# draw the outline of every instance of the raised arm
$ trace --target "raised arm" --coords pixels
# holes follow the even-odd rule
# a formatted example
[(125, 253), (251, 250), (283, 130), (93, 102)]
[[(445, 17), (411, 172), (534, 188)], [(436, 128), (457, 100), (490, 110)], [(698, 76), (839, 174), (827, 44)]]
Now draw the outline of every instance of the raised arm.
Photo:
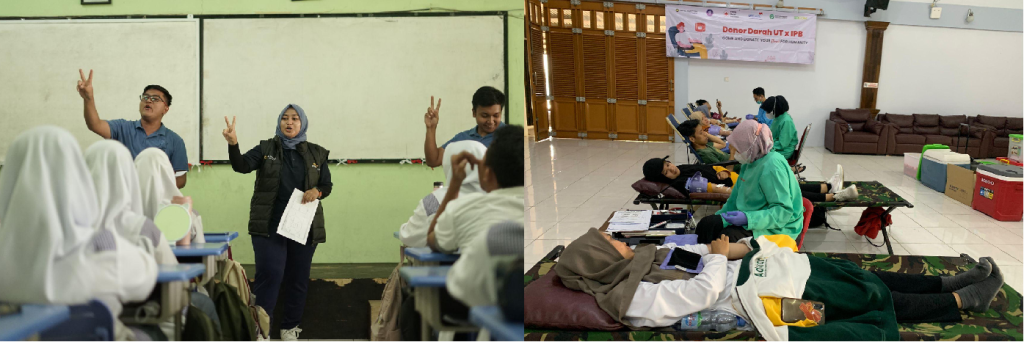
[(84, 102), (84, 119), (89, 130), (99, 135), (105, 139), (111, 139), (111, 134), (109, 124), (105, 121), (100, 119), (95, 105), (93, 88), (92, 84), (93, 72), (91, 69), (87, 79), (80, 68), (80, 81), (78, 81), (77, 89)]
[(431, 100), (431, 106), (428, 108), (424, 118), (426, 129), (426, 133), (424, 149), (425, 157), (425, 163), (431, 167), (436, 167), (442, 165), (442, 161), (444, 149), (436, 145), (436, 130), (439, 120), (439, 109), (441, 104), (441, 100), (439, 97), (436, 108), (434, 105), (434, 99), (432, 95)]
[(262, 154), (259, 144), (244, 154), (241, 154), (238, 144), (235, 127), (235, 116), (229, 123), (225, 115), (225, 120), (227, 127), (222, 133), (228, 143), (229, 160), (230, 160), (233, 171), (245, 174), (249, 173), (257, 169), (261, 166), (263, 161)]

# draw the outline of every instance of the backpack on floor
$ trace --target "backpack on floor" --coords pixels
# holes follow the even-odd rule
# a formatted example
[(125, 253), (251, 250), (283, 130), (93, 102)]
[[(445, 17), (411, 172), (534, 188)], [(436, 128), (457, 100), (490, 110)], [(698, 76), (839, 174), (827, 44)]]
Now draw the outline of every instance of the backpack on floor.
[(212, 287), (211, 297), (214, 301), (221, 322), (222, 338), (227, 341), (255, 341), (257, 334), (256, 322), (253, 318), (248, 305), (239, 298), (237, 289), (223, 282), (215, 282)]
[(256, 334), (260, 335), (265, 339), (269, 339), (270, 324), (270, 320), (269, 316), (263, 308), (256, 305), (256, 302), (250, 288), (247, 276), (243, 267), (237, 261), (230, 259), (218, 261), (218, 269), (220, 270), (217, 275), (215, 281), (224, 283), (236, 289), (238, 296), (247, 307), (251, 317), (256, 324)]
[[(182, 339), (185, 341), (216, 341), (221, 340), (221, 336), (216, 336), (214, 325), (210, 317), (197, 307), (189, 305), (186, 315), (185, 323), (182, 330)], [(172, 335), (169, 339), (173, 339)]]
[(389, 277), (384, 289), (381, 300), (380, 311), (376, 319), (371, 328), (371, 340), (376, 341), (396, 341), (401, 339), (401, 335), (398, 323), (398, 316), (403, 298), (402, 293), (403, 282), (398, 272), (402, 266), (401, 260)]

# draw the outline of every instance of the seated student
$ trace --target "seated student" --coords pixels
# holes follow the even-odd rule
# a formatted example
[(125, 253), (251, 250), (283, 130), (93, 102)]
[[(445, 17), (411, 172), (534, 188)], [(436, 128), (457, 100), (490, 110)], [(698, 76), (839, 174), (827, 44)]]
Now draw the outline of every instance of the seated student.
[[(406, 247), (426, 247), (426, 235), (435, 214), (448, 189), (440, 188), (429, 194), (420, 201), (409, 220), (400, 227), (399, 238)], [(487, 148), (477, 141), (465, 140), (450, 143), (444, 151), (444, 159), (451, 160), (451, 157), (465, 151), (470, 153), (477, 158), (483, 158)], [(466, 178), (459, 189), (459, 196), (465, 196), (471, 194), (482, 192), (476, 168), (466, 168)], [(446, 184), (451, 184), (452, 180), (451, 162), (442, 164), (446, 178)]]
[(162, 150), (154, 148), (146, 148), (135, 159), (141, 190), (143, 214), (152, 221), (159, 210), (171, 204), (177, 204), (186, 205), (192, 213), (192, 226), (188, 235), (175, 243), (179, 245), (187, 245), (191, 243), (205, 243), (203, 228), (201, 217), (192, 207), (191, 197), (184, 197), (175, 184), (174, 172), (169, 160)]
[(709, 102), (705, 100), (701, 99), (695, 102), (697, 109), (705, 114), (709, 118), (712, 123), (717, 124), (726, 124), (737, 123), (741, 120), (737, 118), (731, 118), (727, 117), (728, 113), (723, 111), (721, 102), (717, 99), (716, 102), (718, 112), (710, 112), (711, 107)]
[(732, 195), (716, 214), (703, 218), (698, 224), (696, 231), (699, 243), (707, 243), (722, 234), (728, 235), (733, 242), (745, 237), (767, 235), (784, 234), (796, 239), (802, 230), (803, 224), (803, 205), (799, 185), (788, 164), (780, 154), (772, 150), (772, 135), (767, 125), (760, 124), (753, 120), (744, 120), (737, 127), (730, 139), (735, 158), (742, 166), (739, 176), (739, 180), (733, 187)]
[(700, 129), (700, 121), (695, 119), (685, 121), (679, 125), (678, 129), (681, 135), (688, 138), (697, 154), (704, 163), (712, 164), (724, 162), (731, 160), (730, 155), (721, 150), (728, 147), (728, 143), (720, 143), (721, 140)]
[[(893, 340), (899, 337), (897, 323), (942, 322), (959, 322), (962, 311), (985, 312), (1003, 284), (1001, 272), (991, 258), (985, 257), (972, 269), (954, 276), (928, 276), (864, 270), (849, 261), (822, 258), (796, 253), (779, 245), (796, 245), (793, 241), (781, 236), (746, 239), (731, 244), (724, 234), (708, 244), (680, 246), (674, 244), (637, 246), (635, 250), (592, 228), (588, 232), (568, 245), (561, 254), (554, 270), (567, 288), (586, 292), (595, 297), (599, 306), (615, 320), (633, 329), (674, 326), (688, 315), (710, 309), (736, 314), (752, 324), (766, 340), (830, 340), (839, 337), (848, 340)], [(799, 327), (771, 318), (764, 303), (776, 302), (780, 296), (823, 302), (827, 313), (821, 326)], [(684, 271), (659, 267), (663, 261), (681, 250), (701, 255), (704, 268), (694, 275)]]
[[(668, 156), (664, 158), (654, 158), (647, 160), (643, 166), (644, 178), (649, 181), (668, 184), (684, 194), (688, 194), (692, 192), (725, 193), (731, 193), (731, 188), (736, 181), (737, 174), (719, 166), (699, 165), (675, 165), (667, 160)], [(700, 173), (702, 177), (691, 181), (696, 173)]]
[(523, 256), (523, 221), (509, 220), (492, 226), (486, 233), (478, 235), (463, 249), (460, 258), (453, 264), (446, 281), (446, 286), (451, 296), (457, 299), (467, 306), (498, 305), (498, 286), (496, 274), (499, 265), (514, 261)]
[[(101, 221), (95, 188), (75, 138), (66, 130), (53, 126), (41, 126), (24, 131), (8, 148), (4, 167), (0, 177), (0, 275), (0, 301), (18, 304), (45, 303), (76, 305), (97, 299), (106, 304), (116, 318), (120, 315), (123, 303), (147, 300), (155, 287), (158, 269), (153, 256), (115, 233)], [(116, 319), (114, 337), (125, 340), (130, 332)]]
[(769, 97), (762, 103), (760, 108), (764, 110), (768, 118), (772, 120), (770, 127), (774, 141), (774, 151), (778, 152), (787, 160), (791, 158), (798, 143), (798, 135), (791, 117), (788, 112), (789, 108), (788, 103), (784, 97), (780, 95)]
[[(507, 125), (496, 130), (494, 140), (487, 150), (483, 159), (479, 160), (469, 152), (463, 152), (451, 158), (453, 179), (428, 231), (427, 243), (435, 252), (453, 253), (461, 247), (464, 247), (477, 236), (488, 230), (493, 224), (507, 220), (522, 222), (524, 214), (524, 175), (523, 148), (524, 144), (523, 127), (516, 125)], [(480, 186), (486, 192), (472, 194), (463, 197), (459, 197), (459, 189), (467, 176), (465, 170), (467, 165), (477, 166)]]
[(98, 220), (101, 228), (110, 230), (121, 237), (133, 242), (153, 254), (158, 264), (165, 265), (174, 265), (178, 263), (164, 235), (151, 220), (143, 214), (139, 181), (134, 162), (129, 151), (124, 145), (112, 140), (102, 140), (91, 145), (85, 152), (85, 161), (91, 173), (96, 188), (100, 215)]

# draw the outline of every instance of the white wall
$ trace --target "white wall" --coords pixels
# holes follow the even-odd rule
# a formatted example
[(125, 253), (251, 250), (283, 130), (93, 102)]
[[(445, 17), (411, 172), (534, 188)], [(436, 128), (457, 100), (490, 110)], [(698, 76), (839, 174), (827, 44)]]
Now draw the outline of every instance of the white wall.
[(722, 101), (724, 110), (734, 117), (757, 113), (758, 106), (752, 98), (752, 90), (759, 86), (765, 88), (767, 95), (783, 95), (790, 104), (790, 112), (800, 133), (807, 124), (814, 124), (805, 146), (822, 146), (824, 141), (823, 128), (829, 112), (837, 108), (856, 108), (859, 104), (860, 90), (866, 32), (862, 22), (839, 21), (819, 19), (817, 30), (817, 47), (815, 64), (809, 65), (709, 60), (689, 60), (688, 101), (693, 102), (699, 99), (705, 99), (713, 103), (716, 98)]
[(877, 107), (884, 113), (888, 112), (905, 114), (922, 113), (1010, 116), (1022, 117), (1024, 85), (1022, 62), (1024, 58), (1022, 33), (890, 25), (886, 31), (884, 41)]

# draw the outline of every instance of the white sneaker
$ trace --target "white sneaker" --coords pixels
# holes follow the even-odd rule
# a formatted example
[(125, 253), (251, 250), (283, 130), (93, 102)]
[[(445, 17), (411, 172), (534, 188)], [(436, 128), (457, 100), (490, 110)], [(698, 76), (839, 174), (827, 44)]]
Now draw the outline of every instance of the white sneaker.
[(844, 184), (844, 174), (843, 167), (837, 164), (837, 170), (835, 174), (828, 180), (827, 184), (831, 184), (831, 188), (828, 193), (834, 194), (839, 192)]
[(282, 341), (297, 341), (299, 334), (303, 330), (297, 327), (296, 327), (288, 330), (282, 329), (280, 332), (280, 337)]
[(855, 185), (851, 185), (851, 186), (844, 189), (836, 193), (834, 196), (835, 201), (852, 201), (857, 199), (859, 195), (858, 191)]

